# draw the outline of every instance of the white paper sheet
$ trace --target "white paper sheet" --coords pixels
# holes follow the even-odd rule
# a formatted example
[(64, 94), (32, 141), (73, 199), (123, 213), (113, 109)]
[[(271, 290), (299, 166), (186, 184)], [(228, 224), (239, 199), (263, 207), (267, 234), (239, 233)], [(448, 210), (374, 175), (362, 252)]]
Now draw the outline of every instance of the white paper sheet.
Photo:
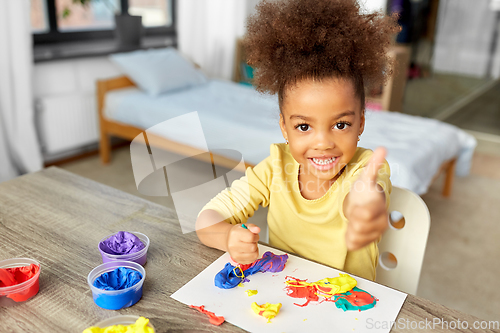
[[(229, 260), (229, 254), (227, 252), (170, 297), (188, 305), (204, 305), (206, 310), (213, 312), (217, 315), (225, 317), (226, 321), (252, 332), (374, 332), (390, 332), (390, 321), (394, 322), (405, 300), (407, 295), (403, 293), (361, 278), (355, 277), (358, 283), (357, 287), (370, 293), (379, 300), (374, 308), (364, 311), (344, 311), (336, 307), (333, 302), (312, 302), (304, 308), (293, 304), (304, 304), (306, 300), (288, 297), (284, 290), (285, 286), (285, 277), (289, 276), (314, 282), (324, 278), (338, 277), (341, 271), (306, 260), (289, 254), (289, 258), (284, 270), (279, 273), (258, 273), (248, 277), (251, 282), (244, 283), (244, 287), (236, 287), (232, 289), (219, 289), (214, 284), (214, 278)], [(266, 303), (281, 303), (282, 307), (278, 315), (267, 324), (267, 319), (254, 313), (251, 308), (252, 302), (256, 302), (260, 305)], [(265, 251), (270, 251), (276, 254), (284, 254), (284, 252), (259, 244), (259, 250), (262, 255)], [(253, 296), (247, 296), (247, 289), (258, 290), (258, 294)], [(198, 310), (186, 308), (186, 312)]]

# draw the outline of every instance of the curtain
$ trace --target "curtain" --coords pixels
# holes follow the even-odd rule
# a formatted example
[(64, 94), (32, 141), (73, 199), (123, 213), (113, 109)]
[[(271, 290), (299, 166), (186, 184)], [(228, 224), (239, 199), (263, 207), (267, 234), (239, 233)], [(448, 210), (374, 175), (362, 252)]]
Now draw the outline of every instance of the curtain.
[[(205, 73), (213, 78), (232, 79), (236, 39), (242, 36), (245, 32), (246, 17), (255, 13), (255, 7), (261, 0), (178, 0), (177, 5), (177, 17), (178, 47), (181, 52), (203, 68)], [(363, 0), (361, 2), (366, 10), (370, 12), (376, 10), (385, 10), (387, 0)]]
[(493, 41), (496, 22), (496, 12), (492, 10), (492, 2), (489, 0), (440, 0), (437, 24), (436, 43), (435, 41), (434, 52), (433, 67), (436, 72), (444, 72), (468, 75), (479, 77), (485, 77), (492, 73), (488, 73), (491, 61), (495, 57), (491, 50)]
[(246, 14), (249, 7), (246, 0), (182, 0), (177, 2), (178, 11), (177, 15), (178, 47), (181, 53), (187, 56), (201, 67), (210, 78), (232, 79), (236, 39), (244, 35)]
[(493, 57), (491, 61), (491, 77), (494, 79), (500, 79), (500, 0), (491, 0), (490, 6), (491, 10), (495, 11), (496, 15), (496, 20), (494, 34), (495, 38), (494, 43)]
[(34, 120), (34, 104), (32, 82), (33, 67), (31, 27), (30, 22), (30, 0), (0, 0), (0, 131), (0, 182), (13, 178), (22, 173), (38, 171), (42, 168), (42, 158), (36, 134)]

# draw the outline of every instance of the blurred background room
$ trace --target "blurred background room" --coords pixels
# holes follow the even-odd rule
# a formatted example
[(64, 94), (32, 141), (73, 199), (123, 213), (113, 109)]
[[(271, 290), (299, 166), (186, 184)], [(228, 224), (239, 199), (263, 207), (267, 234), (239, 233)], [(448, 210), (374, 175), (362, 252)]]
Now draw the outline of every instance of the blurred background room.
[[(99, 156), (100, 120), (96, 82), (100, 80), (123, 76), (124, 70), (110, 59), (109, 55), (142, 50), (174, 47), (208, 77), (248, 85), (253, 74), (244, 61), (244, 52), (237, 41), (245, 34), (245, 19), (254, 13), (257, 0), (0, 0), (0, 182), (49, 167), (55, 166), (168, 207), (174, 207), (171, 197), (145, 195), (139, 192), (132, 170), (129, 139), (111, 137), (111, 160), (105, 165)], [(500, 320), (500, 289), (495, 287), (499, 275), (500, 235), (500, 48), (500, 0), (360, 0), (365, 11), (397, 12), (402, 30), (396, 38), (396, 46), (391, 49), (398, 62), (394, 79), (385, 86), (369, 91), (367, 109), (395, 112), (450, 124), (475, 139), (470, 168), (460, 177), (455, 177), (450, 195), (442, 196), (442, 188), (447, 176), (440, 173), (420, 194), (430, 210), (431, 226), (417, 295), (486, 320)], [(186, 169), (195, 179), (203, 161)], [(255, 218), (266, 218), (264, 209)]]

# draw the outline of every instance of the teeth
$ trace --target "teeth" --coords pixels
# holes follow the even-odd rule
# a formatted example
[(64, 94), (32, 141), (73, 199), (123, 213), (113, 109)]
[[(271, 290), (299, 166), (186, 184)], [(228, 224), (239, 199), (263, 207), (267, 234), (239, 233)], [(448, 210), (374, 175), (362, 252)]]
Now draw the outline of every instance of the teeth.
[(324, 165), (334, 162), (336, 158), (334, 157), (332, 157), (332, 158), (324, 160), (313, 158), (312, 157), (313, 162), (320, 165)]

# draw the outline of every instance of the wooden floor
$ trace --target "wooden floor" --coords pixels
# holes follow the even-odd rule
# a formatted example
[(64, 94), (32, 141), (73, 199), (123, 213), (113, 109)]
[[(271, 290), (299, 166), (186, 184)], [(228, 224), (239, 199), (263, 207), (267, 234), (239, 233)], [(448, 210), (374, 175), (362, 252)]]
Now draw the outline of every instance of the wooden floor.
[(464, 129), (478, 132), (491, 134), (500, 136), (500, 80), (494, 86), (481, 96), (465, 106), (444, 121)]
[(473, 93), (489, 82), (492, 79), (470, 77), (466, 76), (447, 74), (435, 74), (428, 77), (413, 79), (407, 82), (404, 98), (402, 112), (407, 114), (434, 118), (453, 105), (465, 97)]

